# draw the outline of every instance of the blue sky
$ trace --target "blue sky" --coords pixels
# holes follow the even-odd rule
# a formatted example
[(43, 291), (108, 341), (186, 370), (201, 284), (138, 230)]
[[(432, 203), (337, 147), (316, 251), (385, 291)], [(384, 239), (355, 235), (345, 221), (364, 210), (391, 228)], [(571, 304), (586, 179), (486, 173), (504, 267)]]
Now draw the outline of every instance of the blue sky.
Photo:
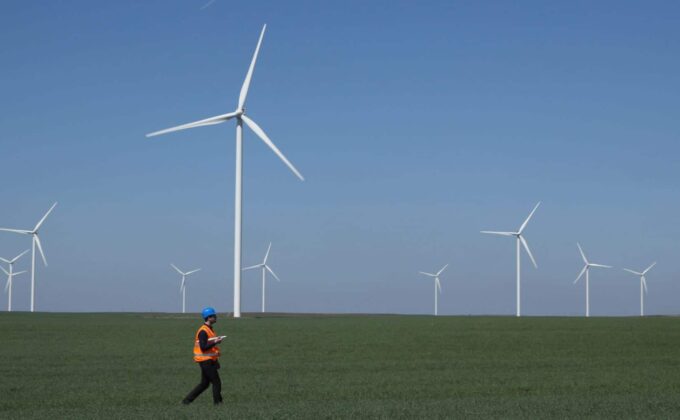
[[(641, 269), (659, 260), (649, 277), (648, 314), (679, 314), (680, 156), (678, 2), (443, 2), (347, 1), (340, 2), (214, 1), (161, 1), (139, 2), (3, 2), (0, 23), (2, 77), (0, 81), (0, 142), (2, 146), (0, 227), (30, 228), (55, 200), (60, 202), (41, 233), (50, 266), (37, 268), (37, 309), (55, 311), (179, 311), (179, 279), (168, 265), (172, 262), (185, 269), (203, 267), (189, 282), (186, 305), (193, 312), (208, 304), (224, 312), (232, 309), (234, 125), (229, 123), (146, 140), (144, 133), (233, 110), (262, 24), (269, 24), (248, 99), (248, 111), (307, 179), (301, 184), (250, 131), (245, 131), (244, 208), (244, 265), (257, 263), (272, 240), (271, 266), (284, 281), (268, 285), (268, 307), (273, 311), (430, 313), (433, 307), (432, 282), (416, 273), (452, 264), (442, 277), (441, 314), (514, 314), (514, 243), (510, 240), (480, 235), (480, 229), (515, 230), (538, 200), (543, 202), (525, 233), (540, 267), (535, 271), (523, 256), (523, 312), (528, 315), (581, 315), (584, 310), (584, 285), (571, 285), (582, 265), (575, 243), (579, 241), (593, 261), (614, 265), (616, 269), (593, 272), (591, 279), (592, 315), (633, 315), (639, 312), (639, 282), (621, 268)], [(243, 311), (259, 310), (259, 275), (249, 272), (243, 279)], [(10, 257), (29, 247), (29, 239), (5, 233), (0, 236), (0, 255)], [(16, 279), (13, 307), (28, 309), (28, 276)]]

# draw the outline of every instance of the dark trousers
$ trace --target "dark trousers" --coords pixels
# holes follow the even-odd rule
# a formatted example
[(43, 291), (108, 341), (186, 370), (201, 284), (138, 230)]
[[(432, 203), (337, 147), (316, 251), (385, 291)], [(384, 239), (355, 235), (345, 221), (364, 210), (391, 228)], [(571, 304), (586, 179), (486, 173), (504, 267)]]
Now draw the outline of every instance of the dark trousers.
[(222, 402), (221, 389), (221, 380), (218, 371), (219, 367), (219, 362), (209, 360), (202, 362), (198, 362), (201, 370), (201, 382), (185, 397), (185, 401), (190, 403), (195, 399), (212, 384), (213, 400), (215, 404)]

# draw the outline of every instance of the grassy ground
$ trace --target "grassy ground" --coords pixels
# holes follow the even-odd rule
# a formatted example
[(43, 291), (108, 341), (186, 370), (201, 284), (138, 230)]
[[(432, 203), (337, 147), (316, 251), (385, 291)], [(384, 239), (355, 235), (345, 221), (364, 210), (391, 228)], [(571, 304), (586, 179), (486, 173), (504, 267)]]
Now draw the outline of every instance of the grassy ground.
[(221, 319), (215, 330), (229, 337), (222, 347), (223, 407), (212, 407), (209, 390), (187, 408), (178, 402), (199, 380), (199, 370), (191, 360), (193, 335), (199, 324), (195, 315), (147, 314), (49, 314), (1, 313), (0, 318), (0, 418), (190, 418), (228, 416), (234, 418), (493, 418), (680, 418), (680, 318), (553, 318), (389, 316), (283, 317)]

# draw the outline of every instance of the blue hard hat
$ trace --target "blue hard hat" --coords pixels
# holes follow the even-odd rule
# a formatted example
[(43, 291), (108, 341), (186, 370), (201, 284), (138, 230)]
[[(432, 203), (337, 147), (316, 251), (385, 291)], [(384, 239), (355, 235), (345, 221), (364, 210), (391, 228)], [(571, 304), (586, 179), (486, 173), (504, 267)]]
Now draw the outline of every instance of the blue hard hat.
[(207, 307), (202, 310), (202, 316), (204, 320), (211, 316), (216, 316), (216, 312), (214, 308), (210, 307)]

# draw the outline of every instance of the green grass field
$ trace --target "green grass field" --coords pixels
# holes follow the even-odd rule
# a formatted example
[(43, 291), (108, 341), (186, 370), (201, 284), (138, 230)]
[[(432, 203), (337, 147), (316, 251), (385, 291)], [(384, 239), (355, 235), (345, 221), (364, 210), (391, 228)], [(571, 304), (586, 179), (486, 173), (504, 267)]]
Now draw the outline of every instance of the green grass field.
[(191, 360), (193, 335), (200, 322), (196, 315), (150, 314), (51, 314), (1, 313), (0, 322), (0, 418), (131, 418), (135, 417), (180, 418), (367, 418), (680, 418), (680, 318), (552, 318), (380, 316), (299, 316), (246, 317), (238, 320), (222, 318), (216, 327), (218, 333), (229, 335), (222, 347), (223, 406), (213, 407), (209, 390), (189, 406), (180, 406), (180, 400), (199, 381), (199, 370)]

